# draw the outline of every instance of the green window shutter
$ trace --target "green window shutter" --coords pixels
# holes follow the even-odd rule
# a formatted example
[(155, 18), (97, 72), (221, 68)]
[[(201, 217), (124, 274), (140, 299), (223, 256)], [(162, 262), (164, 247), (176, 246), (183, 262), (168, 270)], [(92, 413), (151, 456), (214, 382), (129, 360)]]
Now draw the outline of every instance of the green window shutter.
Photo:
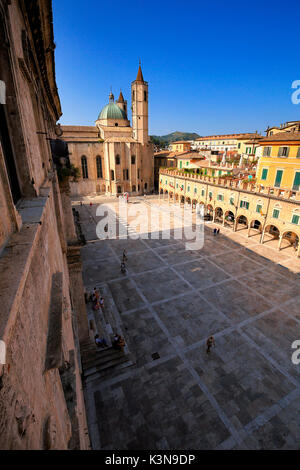
[(212, 176), (216, 175), (215, 174), (215, 170), (212, 170)]
[(222, 171), (220, 169), (219, 171), (219, 176), (223, 175), (222, 174)]
[(300, 216), (299, 215), (295, 215), (295, 213), (292, 218), (292, 223), (298, 225), (299, 223), (299, 218)]
[(197, 188), (194, 188), (194, 193), (197, 194)]
[(188, 186), (187, 191), (190, 192), (190, 186)]
[(279, 211), (280, 212), (278, 209), (274, 209), (273, 212), (273, 218), (274, 218), (278, 219), (279, 215)]
[(264, 169), (262, 170), (262, 174), (261, 178), (262, 180), (266, 180), (267, 178), (268, 173), (268, 169)]
[(233, 205), (234, 205), (234, 199), (232, 196), (230, 199), (230, 204)]
[(295, 174), (293, 186), (293, 190), (298, 191), (300, 186), (300, 172), (296, 172)]
[(260, 213), (261, 209), (262, 209), (262, 205), (260, 205), (258, 204), (256, 208), (256, 212), (259, 213)]
[(240, 204), (240, 208), (244, 207), (243, 206), (243, 201), (241, 201)]
[(205, 194), (205, 190), (202, 190), (201, 193), (202, 196), (206, 195)]
[(249, 202), (247, 202), (246, 205), (246, 209), (249, 209)]
[(280, 187), (283, 173), (283, 170), (277, 170), (275, 182), (275, 187)]
[(189, 162), (186, 162), (186, 166), (189, 166)]
[(206, 168), (204, 174), (207, 175), (207, 170)]
[(298, 147), (298, 149), (297, 153), (296, 158), (300, 158), (300, 147)]
[(182, 169), (182, 161), (180, 161), (180, 169)]

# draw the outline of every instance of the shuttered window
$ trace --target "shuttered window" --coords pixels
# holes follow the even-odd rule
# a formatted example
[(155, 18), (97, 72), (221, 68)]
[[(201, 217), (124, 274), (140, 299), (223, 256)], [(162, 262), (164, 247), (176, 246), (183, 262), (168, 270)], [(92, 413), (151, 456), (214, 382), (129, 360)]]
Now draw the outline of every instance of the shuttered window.
[(275, 182), (275, 187), (280, 187), (283, 173), (283, 170), (277, 170)]
[(272, 147), (264, 147), (263, 156), (269, 156), (271, 155), (271, 151)]
[(267, 178), (268, 173), (268, 169), (264, 169), (262, 170), (262, 174), (261, 178), (262, 180), (266, 180)]
[(295, 174), (293, 186), (293, 190), (298, 191), (300, 186), (300, 172), (296, 172)]
[(289, 147), (279, 147), (278, 153), (278, 157), (283, 157), (287, 158), (289, 154)]
[(257, 204), (256, 208), (256, 212), (259, 213), (261, 213), (262, 207), (262, 205)]
[(292, 223), (297, 225), (299, 224), (299, 220), (300, 216), (295, 214), (293, 214), (292, 219), (291, 223), (292, 221)]
[(240, 204), (240, 208), (250, 209), (249, 208), (249, 202), (245, 201), (241, 201)]
[(300, 147), (298, 147), (298, 149), (297, 153), (296, 158), (300, 158)]
[(278, 209), (274, 209), (273, 212), (273, 218), (274, 218), (278, 219), (280, 211)]

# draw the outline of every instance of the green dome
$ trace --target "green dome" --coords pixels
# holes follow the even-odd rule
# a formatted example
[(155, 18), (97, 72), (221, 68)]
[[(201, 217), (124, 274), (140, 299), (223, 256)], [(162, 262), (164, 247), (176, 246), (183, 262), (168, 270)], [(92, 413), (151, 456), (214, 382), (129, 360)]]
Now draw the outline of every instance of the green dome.
[(98, 119), (100, 120), (105, 119), (127, 119), (125, 112), (118, 107), (115, 103), (109, 103), (104, 107), (99, 115)]

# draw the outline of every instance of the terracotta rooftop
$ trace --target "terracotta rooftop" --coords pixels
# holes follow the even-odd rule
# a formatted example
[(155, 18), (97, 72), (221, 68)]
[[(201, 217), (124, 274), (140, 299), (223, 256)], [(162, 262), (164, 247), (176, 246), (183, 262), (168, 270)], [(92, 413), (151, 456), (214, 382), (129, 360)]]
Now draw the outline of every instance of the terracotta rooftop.
[(253, 133), (241, 133), (237, 134), (219, 135), (214, 135), (203, 137), (196, 139), (197, 141), (212, 140), (232, 139), (238, 139), (249, 138), (253, 136), (259, 136), (259, 134)]
[(170, 142), (170, 145), (183, 144), (189, 144), (190, 146), (190, 142), (186, 141), (176, 141), (174, 142)]
[(268, 137), (264, 137), (260, 142), (260, 143), (271, 142), (276, 142), (280, 141), (285, 142), (299, 141), (300, 143), (300, 132), (281, 132), (276, 134), (275, 134)]

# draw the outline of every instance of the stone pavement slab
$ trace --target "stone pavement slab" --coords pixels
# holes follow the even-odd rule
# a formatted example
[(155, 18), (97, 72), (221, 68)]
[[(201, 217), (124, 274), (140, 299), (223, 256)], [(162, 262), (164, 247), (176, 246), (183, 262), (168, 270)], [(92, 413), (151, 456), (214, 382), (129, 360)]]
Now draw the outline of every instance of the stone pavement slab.
[[(105, 283), (133, 358), (134, 366), (101, 380), (91, 377), (86, 390), (89, 426), (94, 448), (110, 449), (299, 449), (300, 435), (300, 389), (299, 366), (291, 363), (291, 343), (299, 338), (300, 262), (283, 249), (279, 254), (271, 243), (258, 246), (257, 237), (248, 238), (245, 230), (234, 233), (221, 227), (221, 234), (216, 237), (212, 234), (213, 224), (206, 224), (203, 250), (186, 251), (184, 242), (172, 239), (138, 240), (124, 239), (97, 241), (83, 247), (84, 282), (87, 289)], [(91, 239), (95, 238), (97, 206), (76, 207), (82, 215), (83, 229)], [(120, 276), (120, 258), (125, 247), (128, 254), (128, 273), (124, 276)], [(153, 204), (165, 215), (169, 209), (167, 204), (154, 199), (147, 201), (147, 211)], [(207, 356), (205, 345), (207, 337), (212, 334), (216, 338), (216, 346)], [(107, 206), (118, 215), (118, 203), (112, 200)], [(163, 230), (158, 226), (154, 230), (161, 236)], [(158, 358), (154, 361), (152, 353), (158, 353)], [(178, 221), (173, 219), (171, 229)]]

